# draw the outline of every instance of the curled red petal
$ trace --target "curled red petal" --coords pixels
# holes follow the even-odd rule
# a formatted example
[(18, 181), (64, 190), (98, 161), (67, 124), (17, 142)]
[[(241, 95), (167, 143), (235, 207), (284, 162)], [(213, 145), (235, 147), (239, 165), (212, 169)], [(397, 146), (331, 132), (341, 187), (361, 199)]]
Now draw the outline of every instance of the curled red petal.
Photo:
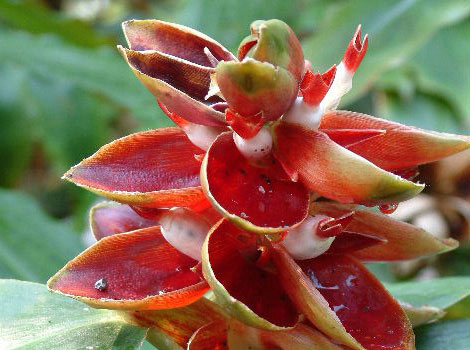
[(254, 137), (264, 125), (264, 120), (261, 112), (251, 117), (244, 117), (238, 113), (234, 112), (227, 108), (225, 111), (225, 117), (227, 122), (232, 128), (235, 132), (243, 138), (248, 139)]
[(196, 331), (192, 336), (189, 341), (187, 345), (187, 350), (228, 350), (227, 337), (227, 325), (225, 321), (215, 321), (203, 326)]
[(392, 261), (412, 259), (434, 254), (442, 253), (454, 249), (458, 246), (458, 242), (452, 239), (441, 240), (428, 233), (422, 229), (410, 224), (392, 219), (389, 216), (362, 209), (349, 205), (343, 205), (331, 202), (314, 202), (311, 206), (311, 215), (318, 214), (328, 215), (334, 217), (341, 216), (353, 210), (355, 213), (351, 222), (348, 226), (348, 231), (356, 232), (385, 239), (385, 243), (372, 246), (354, 252), (352, 255), (364, 261)]
[[(221, 101), (217, 96), (206, 101), (203, 94), (205, 87), (209, 88), (207, 74), (213, 70), (212, 68), (203, 67), (183, 61), (179, 61), (173, 57), (157, 52), (141, 52), (129, 50), (118, 45), (118, 49), (135, 75), (156, 98), (173, 112), (196, 124), (212, 126), (225, 126), (223, 114), (212, 108), (210, 105)], [(156, 68), (152, 68), (155, 64)]]
[(470, 141), (469, 137), (423, 130), (418, 128), (408, 126), (360, 113), (339, 111), (328, 111), (323, 117), (319, 129), (379, 129), (386, 130), (385, 134), (348, 147), (351, 151), (367, 159), (381, 168), (388, 170), (399, 170), (416, 167), (418, 165), (436, 161), (440, 159), (461, 151), (470, 147)]
[(411, 325), (404, 312), (397, 302), (385, 289), (382, 285), (361, 263), (350, 257), (326, 254), (311, 260), (296, 261), (305, 274), (310, 278), (311, 282), (328, 302), (329, 306), (337, 315), (348, 332), (363, 346), (369, 350), (414, 350), (414, 336)]
[(376, 203), (402, 201), (410, 198), (421, 192), (424, 186), (408, 181), (381, 169), (365, 159), (360, 157), (335, 143), (322, 132), (306, 128), (297, 124), (281, 122), (272, 125), (275, 156), (291, 174), (296, 171), (301, 182), (310, 189), (323, 196), (344, 203)]
[(303, 99), (308, 105), (315, 106), (319, 105), (322, 100), (330, 88), (336, 73), (336, 65), (333, 65), (329, 70), (322, 74), (320, 73), (313, 73), (311, 70), (307, 70), (300, 85), (300, 89), (302, 93)]
[(258, 165), (250, 163), (238, 150), (233, 140), (232, 133), (223, 133), (214, 142), (206, 154), (201, 170), (201, 175), (204, 191), (217, 210), (227, 218), (236, 224), (250, 231), (261, 233), (270, 233), (281, 232), (300, 223), (307, 216), (309, 197), (308, 192), (302, 184), (291, 182), (275, 159), (271, 159), (264, 164)]
[(48, 281), (48, 287), (52, 290), (75, 298), (95, 307), (132, 310), (173, 308), (187, 305), (199, 299), (208, 289), (208, 284), (190, 269), (198, 262), (174, 249), (165, 239), (157, 226), (126, 233), (109, 236), (99, 241), (70, 262)]
[(368, 46), (368, 35), (366, 34), (363, 41), (361, 43), (361, 25), (359, 25), (356, 30), (356, 31), (347, 48), (343, 57), (342, 61), (348, 71), (354, 73), (357, 69), (361, 62), (367, 50)]
[(276, 273), (270, 269), (261, 267), (256, 263), (258, 256), (256, 245), (256, 236), (238, 228), (226, 220), (221, 220), (209, 233), (203, 248), (203, 269), (204, 275), (218, 299), (232, 315), (245, 323), (254, 327), (276, 330), (292, 327), (298, 322), (298, 314), (283, 289)]
[(204, 66), (212, 67), (210, 60), (204, 52), (204, 48), (207, 47), (216, 59), (228, 61), (236, 59), (226, 48), (210, 37), (191, 28), (176, 24), (157, 20), (131, 20), (123, 23), (123, 30), (130, 48), (137, 51), (154, 50), (160, 51), (189, 61)]
[(204, 152), (189, 141), (184, 132), (177, 128), (165, 128), (156, 130), (141, 132), (116, 140), (109, 144), (102, 147), (93, 155), (72, 168), (65, 174), (64, 178), (93, 192), (119, 202), (152, 208), (181, 206), (196, 207), (207, 202), (202, 191), (199, 178), (200, 164), (193, 156)]
[(93, 207), (90, 212), (90, 224), (94, 237), (99, 240), (105, 237), (120, 233), (123, 233), (157, 225), (157, 220), (149, 220), (142, 217), (135, 212), (130, 206), (109, 202), (103, 202)]
[(323, 132), (328, 135), (328, 137), (343, 147), (348, 148), (359, 143), (385, 134), (387, 130), (379, 129), (322, 129), (322, 133)]
[(330, 247), (326, 253), (329, 254), (345, 254), (349, 253), (374, 246), (380, 244), (384, 244), (388, 241), (383, 238), (366, 234), (347, 231), (342, 231), (341, 234), (337, 235), (335, 239)]

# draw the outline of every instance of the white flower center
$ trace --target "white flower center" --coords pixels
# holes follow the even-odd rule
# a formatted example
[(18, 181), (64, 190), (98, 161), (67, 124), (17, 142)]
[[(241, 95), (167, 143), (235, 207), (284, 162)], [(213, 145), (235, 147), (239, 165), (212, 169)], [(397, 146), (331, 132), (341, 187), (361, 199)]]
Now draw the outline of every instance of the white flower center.
[(329, 249), (335, 238), (336, 237), (330, 237), (326, 238), (320, 237), (316, 234), (320, 224), (325, 220), (330, 219), (329, 217), (322, 215), (308, 216), (300, 225), (293, 229), (288, 231), (286, 237), (281, 243), (292, 257), (297, 260), (305, 260), (317, 257), (324, 253)]
[(188, 209), (182, 208), (174, 208), (163, 214), (159, 221), (162, 234), (167, 241), (176, 249), (182, 253), (196, 260), (201, 261), (201, 250), (206, 236), (210, 228), (210, 226), (202, 216)]
[(255, 136), (249, 139), (245, 139), (241, 137), (235, 132), (233, 134), (234, 141), (238, 149), (243, 155), (246, 158), (250, 160), (258, 160), (264, 157), (270, 153), (272, 149), (272, 137), (270, 133), (266, 128), (262, 128)]

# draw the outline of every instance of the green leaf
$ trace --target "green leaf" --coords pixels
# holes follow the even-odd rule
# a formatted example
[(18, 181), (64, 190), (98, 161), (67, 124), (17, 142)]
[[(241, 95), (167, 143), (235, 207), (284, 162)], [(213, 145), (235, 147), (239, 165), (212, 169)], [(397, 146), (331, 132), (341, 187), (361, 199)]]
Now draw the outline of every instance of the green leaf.
[(34, 281), (44, 282), (69, 260), (77, 255), (83, 248), (78, 236), (67, 224), (56, 221), (46, 216), (34, 201), (27, 195), (12, 191), (0, 190), (0, 277), (24, 279)]
[(429, 130), (462, 134), (469, 130), (469, 126), (459, 119), (451, 105), (447, 101), (440, 98), (421, 93), (417, 93), (409, 98), (402, 98), (392, 93), (383, 93), (377, 106), (377, 115), (408, 125), (420, 127)]
[(416, 307), (427, 305), (443, 309), (447, 308), (467, 297), (470, 296), (470, 277), (449, 277), (432, 280), (407, 282), (386, 285), (387, 288), (395, 298), (401, 301), (406, 302)]
[(465, 18), (470, 13), (470, 2), (463, 0), (453, 0), (445, 1), (437, 0), (395, 1), (383, 0), (375, 1), (361, 0), (359, 1), (345, 1), (329, 9), (318, 24), (317, 29), (318, 34), (304, 42), (305, 57), (311, 60), (316, 70), (324, 70), (341, 60), (344, 51), (358, 24), (362, 23), (363, 33), (369, 33), (370, 38), (368, 51), (353, 81), (353, 89), (345, 97), (344, 103), (348, 103), (364, 94), (384, 71), (405, 62), (424, 46), (441, 27)]
[(5, 30), (0, 37), (0, 46), (4, 48), (0, 52), (0, 59), (3, 64), (19, 67), (30, 73), (40, 74), (52, 80), (66, 81), (74, 85), (103, 96), (112, 101), (117, 105), (129, 109), (140, 121), (144, 122), (146, 127), (150, 126), (154, 128), (171, 124), (158, 107), (154, 98), (137, 80), (125, 62), (119, 55), (116, 49), (104, 47), (94, 49), (77, 47), (70, 45), (51, 35), (36, 36), (26, 33)]
[(469, 19), (453, 26), (443, 29), (413, 57), (411, 64), (415, 71), (419, 87), (425, 91), (443, 96), (451, 102), (457, 109), (460, 116), (466, 117), (468, 122), (470, 119), (470, 90), (469, 86), (470, 72), (470, 65), (468, 61), (470, 54), (470, 47), (469, 43), (470, 33), (470, 19)]
[(0, 332), (1, 336), (0, 343), (2, 349), (41, 350), (61, 349), (66, 350), (74, 350), (79, 349), (94, 350), (129, 350), (140, 349), (148, 330), (128, 324), (120, 313), (108, 310), (92, 309), (77, 301), (49, 292), (45, 286), (34, 283), (11, 280), (0, 280)]
[(31, 1), (19, 1), (0, 0), (0, 22), (12, 27), (38, 34), (41, 33), (55, 33), (65, 40), (78, 45), (92, 47), (106, 44), (110, 44), (112, 40), (96, 33), (88, 23), (80, 20), (67, 18), (60, 12), (51, 10), (43, 6), (36, 4)]
[(423, 350), (468, 350), (470, 343), (470, 319), (465, 319), (463, 320), (449, 321), (436, 323), (418, 328), (415, 330), (416, 342), (416, 350)]

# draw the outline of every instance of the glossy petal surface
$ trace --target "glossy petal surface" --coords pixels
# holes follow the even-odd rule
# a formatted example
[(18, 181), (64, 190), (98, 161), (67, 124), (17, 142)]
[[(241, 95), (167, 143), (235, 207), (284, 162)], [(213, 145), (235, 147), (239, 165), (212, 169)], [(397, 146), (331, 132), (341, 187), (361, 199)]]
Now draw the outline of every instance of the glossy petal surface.
[(298, 90), (298, 83), (292, 74), (280, 67), (275, 68), (272, 64), (259, 62), (252, 59), (248, 59), (242, 62), (222, 62), (217, 65), (216, 74), (217, 83), (225, 99), (232, 110), (246, 117), (253, 116), (261, 112), (265, 120), (274, 120), (280, 117), (289, 108), (296, 98)]
[(249, 327), (241, 323), (236, 320), (232, 319), (229, 323), (227, 338), (230, 350), (274, 350), (342, 350), (343, 348), (335, 344), (320, 332), (304, 324), (298, 324), (292, 330), (277, 331), (273, 332)]
[(359, 113), (344, 111), (330, 111), (324, 115), (320, 125), (320, 129), (341, 129), (345, 128), (358, 129), (381, 129), (386, 130), (386, 134), (349, 147), (351, 151), (367, 159), (382, 168), (389, 170), (400, 170), (435, 161), (470, 147), (470, 138), (463, 136), (427, 131)]
[(369, 210), (361, 210), (349, 205), (344, 205), (328, 202), (313, 202), (311, 209), (312, 214), (317, 213), (322, 213), (334, 217), (338, 217), (353, 210), (355, 211), (352, 221), (348, 226), (348, 230), (386, 239), (386, 243), (373, 246), (354, 252), (352, 255), (364, 261), (392, 261), (412, 259), (434, 254), (441, 253), (454, 249), (458, 246), (458, 242), (452, 239), (441, 240), (428, 233), (422, 229), (407, 223), (395, 220), (385, 215), (376, 213)]
[(191, 337), (197, 330), (206, 325), (213, 322), (221, 322), (225, 321), (226, 317), (223, 313), (220, 307), (213, 302), (204, 297), (189, 305), (175, 309), (153, 310), (142, 310), (131, 312), (128, 314), (133, 323), (137, 323), (142, 327), (155, 329), (171, 337), (172, 340), (182, 347), (186, 348), (187, 343)]
[(204, 276), (211, 286), (218, 300), (232, 316), (251, 326), (273, 330), (279, 330), (294, 326), (299, 318), (296, 310), (285, 293), (276, 274), (270, 270), (257, 266), (256, 262), (257, 256), (255, 236), (236, 227), (228, 221), (223, 220), (210, 231), (203, 248), (203, 270)]
[(156, 20), (132, 20), (123, 23), (123, 29), (130, 48), (137, 51), (154, 50), (160, 51), (189, 61), (200, 65), (212, 67), (211, 63), (204, 51), (205, 46), (209, 49), (216, 59), (228, 61), (236, 59), (229, 51), (216, 41), (206, 35), (188, 27), (172, 23)]
[(158, 225), (157, 220), (148, 220), (138, 215), (130, 206), (119, 204), (112, 202), (102, 202), (92, 208), (90, 212), (90, 224), (93, 234), (97, 241), (105, 237), (116, 234), (123, 233), (149, 227)]
[(275, 265), (279, 274), (281, 282), (293, 303), (295, 304), (298, 310), (302, 312), (315, 327), (334, 340), (348, 346), (353, 349), (362, 350), (363, 348), (347, 331), (336, 314), (330, 307), (328, 303), (306, 274), (302, 270), (299, 266), (290, 256), (284, 248), (279, 245), (274, 245), (275, 253), (273, 256)]
[(274, 153), (277, 159), (287, 168), (298, 172), (299, 178), (308, 188), (323, 196), (345, 203), (376, 203), (406, 200), (421, 192), (424, 186), (413, 183), (383, 170), (366, 160), (340, 146), (328, 138), (324, 133), (303, 127), (299, 125), (283, 122), (278, 122), (273, 127)]
[(206, 201), (200, 186), (199, 174), (200, 164), (193, 156), (203, 152), (189, 141), (184, 132), (177, 128), (167, 128), (136, 133), (114, 141), (104, 146), (93, 155), (72, 168), (65, 174), (64, 178), (95, 193), (120, 202), (154, 208), (162, 207), (185, 206), (191, 207), (197, 206)]
[(214, 205), (223, 215), (236, 224), (248, 230), (260, 233), (271, 233), (284, 231), (288, 228), (299, 223), (306, 217), (308, 209), (308, 193), (302, 184), (291, 182), (284, 173), (282, 169), (274, 158), (266, 164), (258, 166), (252, 164), (239, 152), (235, 144), (231, 133), (224, 133), (218, 137), (206, 154), (201, 170), (201, 177), (205, 193)]
[[(195, 66), (191, 70), (191, 64), (177, 61), (160, 53), (156, 52), (151, 55), (145, 54), (118, 46), (119, 50), (135, 75), (156, 98), (172, 112), (177, 114), (187, 120), (197, 124), (212, 126), (221, 126), (225, 125), (224, 118), (224, 114), (212, 108), (208, 105), (196, 99), (184, 92), (173, 86), (172, 83), (179, 87), (189, 91), (201, 92), (202, 87), (206, 82), (201, 77), (204, 73), (204, 68)], [(164, 67), (162, 71), (167, 73), (166, 75), (154, 69), (147, 65), (142, 65), (143, 57), (151, 57), (158, 62), (159, 66)], [(191, 77), (194, 84), (189, 85), (180, 79), (177, 72), (184, 72), (184, 75)], [(156, 76), (156, 78), (146, 74), (145, 71)], [(210, 100), (214, 102), (220, 101), (220, 99)], [(200, 85), (197, 87), (196, 81)]]
[(323, 132), (331, 139), (335, 142), (344, 147), (348, 148), (359, 143), (385, 134), (386, 131), (382, 129), (322, 129), (322, 133)]
[(350, 253), (373, 246), (387, 243), (387, 240), (383, 238), (371, 235), (347, 231), (343, 231), (337, 236), (330, 247), (326, 253), (331, 254), (345, 254)]
[(359, 262), (347, 256), (323, 255), (314, 259), (296, 262), (326, 300), (329, 305), (335, 312), (348, 332), (368, 350), (409, 350), (414, 349), (414, 336), (411, 325), (400, 306), (373, 275)]
[[(207, 283), (201, 280), (200, 276), (190, 270), (198, 262), (175, 250), (163, 237), (158, 226), (111, 236), (104, 238), (72, 260), (54, 276), (48, 282), (48, 287), (52, 290), (73, 297), (94, 307), (116, 309), (159, 309), (179, 307), (187, 305), (199, 299), (208, 289)], [(102, 281), (101, 288), (97, 287), (98, 280)]]
[(193, 335), (189, 341), (187, 346), (187, 350), (228, 350), (227, 337), (227, 326), (225, 320), (220, 322), (213, 322), (203, 326), (196, 331)]

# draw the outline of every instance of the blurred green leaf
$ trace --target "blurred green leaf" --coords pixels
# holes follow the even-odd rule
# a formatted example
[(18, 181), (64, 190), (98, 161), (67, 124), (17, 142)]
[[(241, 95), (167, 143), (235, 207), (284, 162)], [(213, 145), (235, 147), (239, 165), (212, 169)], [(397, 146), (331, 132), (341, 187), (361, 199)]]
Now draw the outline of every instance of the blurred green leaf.
[(306, 57), (312, 61), (315, 69), (324, 70), (341, 60), (344, 51), (358, 24), (362, 23), (363, 33), (369, 33), (370, 38), (368, 51), (362, 64), (354, 78), (353, 89), (345, 97), (344, 103), (349, 103), (365, 93), (383, 72), (395, 66), (405, 63), (419, 50), (423, 47), (440, 28), (463, 19), (470, 13), (470, 2), (466, 0), (408, 0), (394, 1), (384, 0), (374, 1), (362, 0), (360, 1), (345, 1), (329, 10), (317, 26), (318, 34), (303, 42)]
[(439, 31), (430, 42), (425, 45), (413, 58), (411, 63), (417, 75), (418, 86), (425, 91), (431, 92), (443, 96), (454, 104), (457, 109), (460, 116), (465, 118), (470, 122), (470, 66), (469, 62), (470, 54), (470, 20), (467, 20)]
[(393, 296), (399, 300), (410, 304), (417, 307), (425, 305), (444, 309), (449, 307), (467, 297), (470, 296), (470, 277), (449, 277), (432, 280), (424, 281), (407, 282), (392, 284), (387, 284), (386, 286)]
[(3, 64), (7, 64), (25, 69), (27, 72), (39, 74), (52, 80), (56, 79), (70, 83), (89, 91), (106, 97), (117, 105), (128, 109), (144, 124), (140, 126), (155, 128), (171, 124), (157, 106), (154, 98), (138, 81), (116, 50), (107, 47), (103, 47), (95, 49), (78, 47), (65, 43), (55, 36), (49, 35), (34, 36), (26, 33), (7, 30), (0, 33), (0, 44), (4, 49), (0, 51), (0, 58)]
[(440, 322), (420, 327), (415, 330), (416, 342), (416, 350), (468, 350), (470, 342), (470, 319), (465, 319), (463, 320)]
[(419, 127), (430, 130), (434, 130), (443, 132), (460, 133), (470, 130), (469, 124), (459, 119), (451, 105), (444, 99), (418, 92), (408, 98), (404, 98), (393, 93), (383, 93), (379, 95), (378, 101), (376, 115), (396, 121), (405, 124)]
[(34, 283), (11, 280), (0, 280), (0, 332), (1, 336), (0, 343), (2, 349), (47, 350), (55, 349), (72, 350), (81, 349), (112, 350), (139, 350), (146, 337), (146, 330), (126, 323), (120, 313), (114, 311), (93, 309), (78, 301), (49, 292), (45, 286)]
[(33, 281), (44, 282), (68, 261), (80, 253), (83, 247), (77, 234), (71, 230), (70, 226), (64, 223), (56, 221), (45, 215), (33, 199), (22, 193), (12, 191), (0, 190), (0, 278), (15, 278)]
[(65, 40), (80, 46), (94, 47), (105, 44), (111, 44), (112, 40), (96, 33), (93, 29), (90, 24), (80, 20), (67, 18), (59, 12), (55, 12), (31, 1), (22, 1), (0, 0), (0, 23), (14, 28), (23, 30), (37, 34), (44, 33), (52, 33), (56, 34)]

